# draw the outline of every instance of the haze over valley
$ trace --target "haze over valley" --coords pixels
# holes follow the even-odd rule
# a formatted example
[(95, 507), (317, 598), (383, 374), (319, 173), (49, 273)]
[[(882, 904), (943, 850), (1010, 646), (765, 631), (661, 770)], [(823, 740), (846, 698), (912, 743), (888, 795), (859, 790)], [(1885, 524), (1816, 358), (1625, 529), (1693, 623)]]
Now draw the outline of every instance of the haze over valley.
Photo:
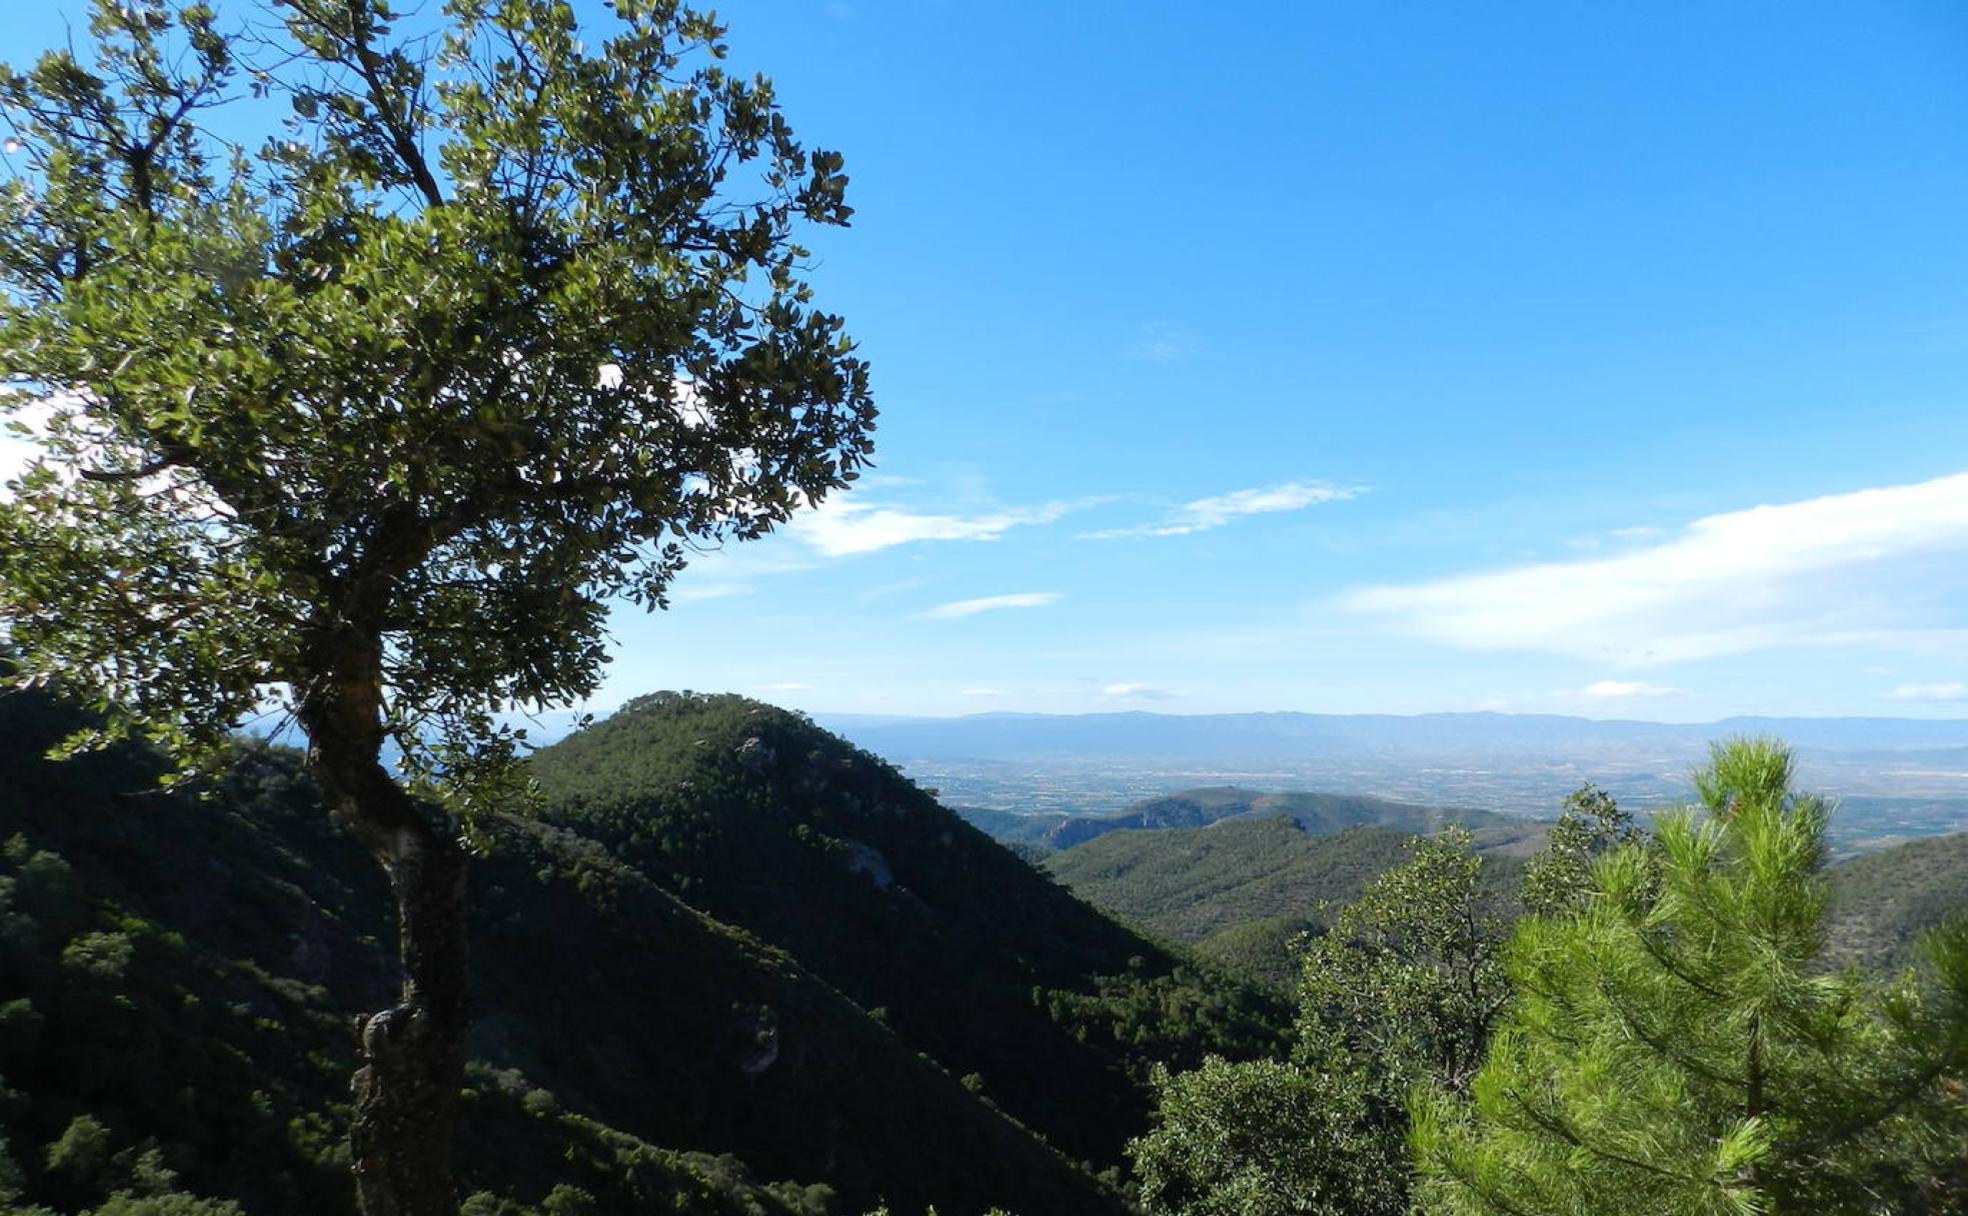
[(992, 714), (953, 718), (911, 718), (821, 714), (815, 720), (898, 765), (916, 782), (936, 789), (945, 805), (1017, 814), (1102, 816), (1143, 800), (1205, 785), (1363, 795), (1536, 818), (1555, 817), (1566, 795), (1590, 781), (1637, 810), (1684, 803), (1693, 795), (1688, 776), (1707, 756), (1710, 743), (1733, 735), (1780, 737), (1797, 748), (1802, 788), (1836, 793), (1841, 806), (1830, 831), (1841, 854), (1968, 828), (1968, 720), (1878, 718), (1738, 718), (1699, 725), (1490, 713), (1407, 716), (1275, 713), (1186, 715), (1135, 713), (1077, 715)]

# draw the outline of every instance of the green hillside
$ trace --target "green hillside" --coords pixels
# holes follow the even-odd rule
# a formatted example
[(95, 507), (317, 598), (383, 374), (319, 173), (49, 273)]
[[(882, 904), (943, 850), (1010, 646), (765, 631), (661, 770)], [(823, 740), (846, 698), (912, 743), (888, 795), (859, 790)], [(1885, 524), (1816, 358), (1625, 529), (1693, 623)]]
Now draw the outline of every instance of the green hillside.
[[(1264, 820), (1227, 820), (1203, 829), (1112, 832), (1045, 858), (1041, 865), (1074, 892), (1110, 914), (1187, 945), (1235, 972), (1275, 985), (1293, 982), (1287, 943), (1297, 934), (1322, 928), (1321, 904), (1340, 907), (1357, 897), (1368, 881), (1405, 860), (1407, 834), (1377, 827), (1355, 828), (1324, 837), (1307, 831), (1286, 815)], [(1910, 842), (1835, 865), (1825, 872), (1830, 888), (1827, 960), (1876, 968), (1904, 963), (1917, 934), (1968, 908), (1968, 833)], [(1521, 829), (1510, 822), (1476, 832), (1477, 847), (1485, 859), (1484, 880), (1501, 908), (1513, 907), (1526, 853), (1542, 839), (1540, 824)]]
[(1479, 810), (1425, 806), (1369, 796), (1302, 792), (1265, 793), (1232, 786), (1198, 788), (1140, 802), (1110, 817), (1071, 817), (1045, 830), (1038, 840), (1049, 847), (1065, 850), (1114, 831), (1198, 828), (1229, 820), (1288, 816), (1309, 833), (1332, 833), (1354, 827), (1379, 826), (1410, 834), (1431, 832), (1453, 822), (1476, 828), (1507, 828), (1521, 821)]
[(1827, 956), (1835, 962), (1851, 961), (1873, 968), (1906, 962), (1913, 938), (1951, 914), (1968, 910), (1968, 832), (1913, 841), (1835, 865), (1825, 872), (1831, 888), (1828, 927)]
[[(344, 1142), (352, 1014), (388, 1003), (392, 986), (390, 911), (375, 867), (328, 822), (291, 752), (251, 747), (205, 800), (155, 793), (156, 762), (132, 748), (56, 766), (39, 756), (75, 719), (41, 697), (0, 698), (0, 1077), (0, 1122), (30, 1199), (77, 1211), (114, 1189), (157, 1185), (168, 1169), (184, 1192), (239, 1200), (249, 1212), (345, 1213), (353, 1209)], [(860, 1212), (886, 1196), (898, 1209), (972, 1213), (998, 1203), (1027, 1214), (1120, 1211), (1118, 1197), (997, 1109), (996, 1080), (923, 1054), (920, 1008), (901, 1001), (874, 1018), (807, 962), (685, 904), (670, 887), (709, 888), (683, 869), (653, 878), (568, 826), (493, 818), (490, 851), (474, 871), (472, 1089), (457, 1157), (462, 1186), (537, 1205), (558, 1185), (587, 1191), (599, 1212)], [(966, 850), (960, 864), (982, 867), (975, 892), (944, 898), (911, 850), (882, 835), (913, 887), (886, 891), (920, 918), (966, 925), (966, 903), (1015, 870), (1052, 894), (1020, 917), (1028, 932), (1049, 926), (1057, 942), (1032, 969), (1057, 987), (1026, 985), (978, 1010), (987, 1019), (1014, 1002), (1083, 1054), (1041, 1041), (1029, 1061), (1105, 1079), (1087, 1091), (1126, 1129), (1142, 1117), (1119, 1035), (1171, 1036), (1183, 1055), (1263, 1032), (1161, 955), (1118, 956), (1115, 980), (1069, 971), (1074, 951), (1121, 950), (1138, 939), (1091, 913), (1013, 859)], [(1187, 1018), (1170, 1019), (1143, 992), (1192, 993)], [(818, 932), (847, 932), (846, 905), (810, 910)], [(945, 941), (996, 975), (986, 943), (954, 934)], [(817, 858), (858, 862), (838, 845), (817, 844)], [(1001, 1063), (1004, 1088), (1015, 1089), (1019, 1070)], [(102, 1152), (81, 1153), (99, 1123)], [(906, 818), (894, 804), (868, 803), (877, 813)]]
[(1356, 897), (1370, 879), (1404, 859), (1406, 835), (1383, 828), (1355, 828), (1323, 838), (1307, 833), (1289, 817), (1283, 816), (1200, 829), (1114, 832), (1045, 858), (1044, 867), (1066, 886), (1099, 908), (1183, 943), (1195, 943), (1242, 923), (1285, 916), (1317, 919), (1321, 902), (1342, 904)]
[(1302, 968), (1295, 947), (1304, 935), (1324, 932), (1326, 926), (1311, 917), (1287, 914), (1240, 923), (1219, 931), (1194, 944), (1196, 952), (1232, 971), (1284, 993), (1296, 991)]
[(787, 951), (865, 1008), (877, 1009), (901, 1039), (959, 1076), (974, 1076), (981, 1092), (1077, 1160), (1109, 1165), (1146, 1118), (1141, 1087), (1154, 1060), (1198, 1061), (1210, 1051), (1245, 1056), (1270, 1049), (1283, 1016), (1267, 996), (1196, 970), (1168, 950), (1098, 913), (909, 783), (893, 767), (790, 713), (738, 697), (663, 694), (634, 702), (612, 718), (537, 755), (531, 765), (548, 798), (548, 819), (601, 841), (617, 856), (694, 905)]
[[(1282, 972), (1287, 925), (1323, 922), (1326, 906), (1339, 907), (1357, 898), (1368, 882), (1407, 859), (1410, 834), (1382, 827), (1356, 827), (1325, 835), (1305, 829), (1289, 813), (1268, 818), (1227, 820), (1206, 828), (1112, 832), (1046, 858), (1042, 865), (1070, 889), (1104, 911), (1238, 965), (1244, 973), (1275, 977)], [(1504, 853), (1486, 852), (1485, 882), (1507, 902), (1521, 876), (1522, 860)]]
[[(1197, 828), (1105, 833), (1032, 869), (872, 758), (796, 716), (735, 697), (657, 696), (542, 754), (533, 763), (549, 801), (540, 820), (493, 817), (474, 877), (472, 1062), (457, 1165), (475, 1216), (520, 1216), (489, 1196), (555, 1211), (853, 1216), (886, 1199), (897, 1212), (1117, 1213), (1126, 1205), (1096, 1174), (1119, 1164), (1118, 1142), (1144, 1124), (1141, 1082), (1154, 1059), (1190, 1066), (1211, 1050), (1248, 1058), (1274, 1050), (1282, 1009), (1157, 941), (1188, 942), (1217, 969), (1283, 988), (1293, 976), (1286, 944), (1407, 856), (1404, 833), (1374, 826), (1317, 835), (1284, 813)], [(346, 1132), (350, 1016), (388, 1003), (394, 983), (390, 907), (374, 865), (328, 821), (293, 752), (247, 745), (203, 799), (156, 791), (157, 760), (135, 747), (52, 765), (41, 752), (81, 719), (45, 696), (0, 697), (0, 1130), (28, 1201), (84, 1212), (118, 1191), (181, 1192), (299, 1216), (351, 1212)], [(1920, 842), (1833, 868), (1833, 951), (1893, 961), (1905, 939), (1968, 896), (1968, 835)], [(1485, 881), (1507, 903), (1522, 866), (1507, 850), (1486, 852)], [(1082, 904), (1065, 887), (1156, 935), (1145, 937)], [(1522, 840), (1509, 826), (1484, 830), (1492, 843)]]
[(1045, 843), (1047, 835), (1073, 817), (1056, 812), (1028, 814), (984, 808), (952, 806), (951, 810), (964, 820), (1001, 843), (1033, 846), (1049, 851), (1052, 846)]

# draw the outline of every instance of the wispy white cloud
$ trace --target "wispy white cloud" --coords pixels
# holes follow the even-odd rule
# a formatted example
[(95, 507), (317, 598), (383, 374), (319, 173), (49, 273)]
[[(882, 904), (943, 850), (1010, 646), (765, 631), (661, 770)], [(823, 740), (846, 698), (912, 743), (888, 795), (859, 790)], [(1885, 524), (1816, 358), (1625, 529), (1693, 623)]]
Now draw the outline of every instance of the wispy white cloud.
[(1060, 502), (967, 515), (922, 512), (908, 508), (881, 506), (838, 497), (796, 516), (788, 532), (826, 557), (858, 555), (908, 543), (928, 541), (995, 541), (1014, 528), (1054, 522), (1082, 504)]
[(1902, 683), (1883, 696), (1886, 700), (1917, 702), (1950, 702), (1968, 700), (1968, 683), (1953, 681), (1934, 683)]
[(1194, 356), (1202, 352), (1202, 343), (1197, 335), (1185, 329), (1164, 323), (1152, 323), (1142, 327), (1141, 336), (1127, 351), (1129, 358), (1154, 363), (1174, 363)]
[(810, 685), (796, 681), (768, 683), (762, 686), (765, 690), (779, 692), (788, 692), (805, 691), (810, 689)]
[(1963, 591), (1961, 552), (1968, 549), (1968, 472), (1918, 483), (1758, 507), (1698, 519), (1672, 538), (1612, 556), (1535, 564), (1411, 585), (1362, 588), (1340, 598), (1343, 609), (1383, 619), (1405, 632), (1468, 649), (1540, 651), (1640, 663), (1677, 661), (1799, 646), (1858, 645), (1947, 652), (1964, 639), (1930, 603), (1936, 589)]
[(1042, 607), (1058, 601), (1061, 597), (1058, 592), (1029, 592), (993, 596), (943, 603), (918, 615), (924, 619), (959, 619), (990, 611), (1005, 609)]
[(1117, 682), (1106, 685), (1102, 691), (1102, 697), (1109, 700), (1136, 702), (1163, 701), (1179, 698), (1180, 694), (1164, 688), (1144, 683), (1128, 682)]
[(1593, 700), (1629, 700), (1670, 698), (1685, 695), (1682, 691), (1676, 688), (1633, 681), (1600, 680), (1586, 686), (1574, 695)]
[(959, 695), (971, 698), (988, 699), (1003, 696), (1003, 689), (986, 687), (962, 689)]
[(1244, 516), (1298, 510), (1325, 503), (1352, 499), (1362, 492), (1359, 488), (1333, 486), (1324, 482), (1300, 481), (1270, 487), (1246, 489), (1194, 500), (1175, 509), (1159, 523), (1083, 534), (1082, 539), (1100, 540), (1133, 537), (1159, 537), (1185, 535), (1217, 528)]

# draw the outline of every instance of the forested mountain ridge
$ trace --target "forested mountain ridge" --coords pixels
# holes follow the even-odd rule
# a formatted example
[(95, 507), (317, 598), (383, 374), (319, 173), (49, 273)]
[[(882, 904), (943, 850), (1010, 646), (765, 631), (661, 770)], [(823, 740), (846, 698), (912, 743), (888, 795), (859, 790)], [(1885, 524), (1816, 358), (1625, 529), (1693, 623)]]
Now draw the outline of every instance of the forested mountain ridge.
[(978, 1084), (983, 1092), (1074, 1158), (1111, 1163), (1144, 1117), (1140, 1089), (1154, 1061), (1198, 1061), (1208, 1050), (1243, 1056), (1267, 1051), (1284, 1016), (1267, 998), (1226, 979), (1200, 974), (1170, 950), (1095, 911), (912, 785), (889, 765), (792, 713), (735, 696), (660, 694), (631, 703), (611, 718), (536, 754), (530, 765), (547, 798), (547, 818), (605, 842), (613, 852), (718, 918), (780, 946), (883, 1017), (904, 1040)]
[(1824, 872), (1829, 885), (1827, 957), (1879, 969), (1908, 961), (1912, 944), (1919, 934), (1957, 913), (1968, 911), (1968, 832), (1913, 841), (1837, 864)]
[(1482, 810), (1418, 805), (1372, 796), (1293, 791), (1267, 793), (1230, 785), (1191, 789), (1139, 802), (1113, 816), (1070, 818), (1047, 831), (1038, 842), (1052, 848), (1067, 849), (1111, 831), (1197, 828), (1232, 820), (1286, 815), (1309, 833), (1328, 833), (1361, 826), (1382, 826), (1413, 835), (1433, 831), (1455, 822), (1475, 829), (1510, 826), (1520, 822)]
[[(25, 1198), (77, 1211), (118, 1190), (154, 1191), (173, 1173), (182, 1191), (240, 1203), (246, 1212), (347, 1213), (355, 1206), (346, 1145), (352, 1016), (394, 989), (389, 900), (373, 863), (329, 821), (292, 753), (251, 747), (200, 798), (158, 792), (159, 761), (133, 746), (56, 765), (41, 754), (84, 719), (39, 695), (0, 696), (0, 978), (0, 1076), (5, 1076), (4, 1136)], [(764, 1186), (738, 1159), (663, 1149), (624, 1129), (636, 1112), (597, 1109), (610, 1095), (586, 1087), (588, 1039), (565, 1040), (549, 1052), (500, 1028), (538, 1019), (556, 1004), (609, 1011), (648, 968), (615, 966), (605, 985), (595, 957), (627, 946), (606, 906), (622, 899), (649, 917), (649, 930), (669, 921), (670, 957), (698, 955), (736, 996), (773, 994), (846, 1026), (855, 1012), (784, 959), (667, 901), (639, 899), (633, 881), (589, 847), (536, 826), (497, 820), (487, 827), (501, 847), (481, 871), (480, 965), (479, 1014), (459, 1171), (464, 1186), (536, 1203), (564, 1183), (609, 1211), (659, 1203), (704, 1213), (819, 1212), (830, 1188)], [(703, 1060), (614, 1060), (622, 1080), (704, 1095), (700, 1105), (645, 1123), (643, 1136), (732, 1121), (747, 1099), (726, 1077), (730, 1047), (712, 1042)], [(567, 940), (515, 954), (507, 924), (551, 926)], [(873, 1052), (870, 1067), (912, 1065), (906, 1052)], [(668, 1140), (716, 1146), (718, 1132)], [(684, 1011), (657, 1007), (659, 1025)]]
[(1112, 815), (1019, 815), (983, 809), (959, 809), (960, 816), (999, 839), (1051, 848), (1070, 848), (1111, 832), (1194, 828), (1243, 819), (1267, 819), (1283, 814), (1309, 832), (1336, 832), (1360, 826), (1378, 826), (1412, 834), (1431, 832), (1456, 821), (1469, 827), (1527, 831), (1527, 821), (1465, 807), (1432, 807), (1355, 793), (1319, 793), (1294, 789), (1272, 793), (1231, 785), (1206, 785), (1139, 801)]
[[(724, 1216), (856, 1216), (885, 1199), (896, 1212), (1122, 1213), (1125, 1200), (1068, 1155), (1106, 1170), (1121, 1160), (1066, 1146), (1144, 1122), (1138, 1081), (1151, 1059), (1191, 1068), (1207, 1050), (1266, 1059), (1277, 1009), (1097, 913), (942, 810), (888, 767), (793, 716), (735, 697), (658, 696), (535, 760), (547, 798), (542, 819), (489, 816), (473, 880), (474, 1031), (458, 1166), (470, 1216), (668, 1211)], [(386, 1000), (395, 982), (390, 905), (374, 864), (331, 823), (291, 751), (246, 744), (200, 799), (156, 790), (159, 760), (134, 746), (55, 765), (41, 754), (84, 718), (39, 693), (0, 698), (0, 1129), (22, 1200), (90, 1212), (115, 1193), (185, 1195), (185, 1216), (347, 1213), (349, 1016)], [(1279, 814), (1196, 829), (1110, 833), (1051, 859), (1056, 871), (1107, 858), (1110, 884), (1161, 884), (1162, 911), (1141, 923), (1261, 976), (1295, 931), (1323, 928), (1295, 900), (1352, 901), (1368, 880), (1413, 856), (1403, 834), (1374, 827), (1316, 836)], [(1899, 942), (1939, 910), (1964, 903), (1962, 838), (1947, 838), (1829, 869), (1834, 922), (1863, 925), (1862, 941)], [(1516, 858), (1489, 851), (1480, 878), (1498, 900), (1516, 883)]]
[[(973, 1213), (997, 1203), (1030, 1214), (1121, 1211), (1120, 1197), (994, 1107), (998, 1087), (1018, 1089), (1017, 1070), (988, 1072), (925, 1056), (919, 1040), (925, 1012), (908, 1005), (869, 1017), (836, 980), (758, 936), (689, 907), (669, 887), (705, 893), (718, 870), (717, 815), (693, 822), (704, 875), (656, 866), (646, 845), (612, 848), (571, 828), (584, 812), (571, 800), (548, 822), (487, 818), (488, 852), (474, 867), (472, 1070), (458, 1165), (462, 1187), (540, 1205), (557, 1212), (859, 1213), (885, 1197), (899, 1209)], [(146, 1159), (175, 1172), (184, 1192), (240, 1201), (249, 1212), (347, 1213), (348, 1018), (386, 999), (394, 983), (389, 902), (375, 866), (331, 824), (291, 752), (250, 746), (203, 800), (155, 791), (159, 762), (137, 748), (50, 764), (41, 754), (81, 719), (41, 695), (0, 697), (0, 839), (6, 839), (0, 1010), (1, 1123), (31, 1200), (79, 1211), (132, 1184)], [(960, 856), (995, 881), (1037, 883), (1027, 921), (1056, 927), (1060, 943), (1033, 968), (1053, 986), (1006, 996), (1057, 1030), (1031, 1062), (1073, 1068), (1120, 1135), (1144, 1118), (1130, 1053), (1186, 1055), (1268, 1031), (1227, 993), (1081, 905), (987, 843)], [(797, 836), (812, 862), (944, 920), (938, 889), (900, 841), (868, 832), (914, 889), (881, 891), (847, 846)], [(1116, 975), (1071, 972), (1075, 950), (1111, 949)], [(833, 754), (786, 722), (773, 741)], [(817, 928), (857, 914), (848, 900), (808, 917)], [(865, 806), (908, 824), (911, 809), (870, 797)], [(75, 1145), (101, 1140), (100, 1162), (85, 1172)], [(1190, 1012), (1178, 1028), (1161, 1011), (1171, 1003)], [(757, 836), (732, 850), (773, 847)]]
[[(1277, 984), (1296, 982), (1287, 944), (1295, 933), (1322, 930), (1328, 914), (1358, 897), (1369, 882), (1408, 859), (1410, 835), (1384, 828), (1362, 827), (1317, 836), (1283, 814), (1264, 820), (1230, 819), (1207, 828), (1112, 832), (1044, 858), (1042, 866), (1073, 891), (1110, 914), (1195, 948), (1200, 954)], [(1827, 961), (1854, 962), (1876, 971), (1906, 962), (1919, 933), (1968, 908), (1968, 833), (1918, 840), (1827, 867)], [(1480, 883), (1491, 907), (1513, 916), (1524, 871), (1521, 843), (1485, 850), (1479, 833), (1475, 845), (1485, 860)]]
[[(1287, 943), (1296, 932), (1320, 930), (1340, 907), (1356, 899), (1371, 881), (1412, 856), (1411, 833), (1378, 826), (1352, 827), (1326, 834), (1310, 830), (1288, 813), (1224, 820), (1206, 828), (1111, 832), (1045, 858), (1043, 866), (1069, 888), (1109, 914), (1197, 948), (1201, 954), (1286, 988), (1296, 981)], [(1506, 850), (1485, 851), (1481, 887), (1499, 910), (1511, 907), (1524, 862)]]

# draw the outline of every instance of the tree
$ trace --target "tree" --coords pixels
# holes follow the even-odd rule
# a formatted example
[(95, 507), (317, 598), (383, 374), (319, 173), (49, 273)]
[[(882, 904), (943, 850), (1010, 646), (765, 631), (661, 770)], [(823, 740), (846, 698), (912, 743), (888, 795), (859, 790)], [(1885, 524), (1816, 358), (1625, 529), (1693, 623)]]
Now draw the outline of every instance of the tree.
[(1644, 843), (1646, 834), (1607, 792), (1589, 782), (1567, 797), (1561, 816), (1551, 827), (1545, 848), (1531, 858), (1526, 867), (1521, 898), (1527, 914), (1551, 915), (1584, 905), (1593, 890), (1592, 861), (1609, 850)]
[(1356, 1069), (1329, 1070), (1273, 1060), (1233, 1062), (1212, 1055), (1197, 1069), (1176, 1074), (1158, 1066), (1152, 1078), (1157, 1100), (1152, 1130), (1129, 1145), (1143, 1204), (1152, 1213), (1179, 1213), (1183, 1216), (1398, 1216), (1406, 1210), (1399, 1181), (1406, 1172), (1399, 1136), (1389, 1134), (1373, 1107), (1376, 1094)]
[(1307, 943), (1299, 992), (1299, 1057), (1314, 1060), (1341, 1054), (1366, 1058), (1399, 1102), (1408, 1085), (1426, 1076), (1460, 1090), (1479, 1063), (1492, 1026), (1509, 996), (1499, 957), (1505, 926), (1486, 906), (1478, 885), (1483, 863), (1466, 828), (1452, 826), (1437, 836), (1415, 839), (1411, 861), (1379, 877), (1338, 917), (1331, 932)]
[[(797, 227), (847, 223), (840, 156), (798, 144), (765, 81), (728, 74), (718, 26), (669, 0), (616, 0), (606, 36), (581, 28), (562, 0), (450, 0), (439, 28), (412, 37), (383, 0), (274, 0), (273, 18), (228, 34), (204, 3), (171, 11), (159, 0), (96, 0), (87, 62), (66, 49), (0, 74), (15, 149), (0, 248), (0, 364), (12, 381), (11, 409), (36, 408), (43, 454), (0, 506), (0, 611), (25, 684), (57, 681), (92, 698), (106, 724), (74, 747), (137, 733), (167, 745), (193, 773), (242, 722), (277, 705), (306, 731), (309, 765), (334, 811), (389, 874), (399, 911), (402, 1000), (363, 1022), (352, 1139), (359, 1193), (369, 1214), (455, 1212), (448, 1162), (466, 1011), (462, 824), (513, 789), (519, 736), (494, 724), (503, 707), (578, 702), (598, 687), (610, 599), (656, 608), (694, 545), (755, 538), (854, 478), (872, 450), (868, 374), (835, 316), (813, 308)], [(284, 113), (270, 139), (246, 133)]]
[(1408, 1210), (1408, 1173), (1403, 1137), (1407, 1091), (1422, 1080), (1454, 1088), (1467, 1083), (1507, 995), (1498, 959), (1503, 928), (1482, 906), (1477, 884), (1482, 865), (1466, 829), (1451, 828), (1439, 837), (1416, 839), (1412, 860), (1380, 876), (1338, 916), (1331, 931), (1304, 946), (1296, 1041), (1290, 1061), (1229, 1062), (1213, 1057), (1195, 1072), (1155, 1074), (1155, 1127), (1128, 1146), (1148, 1211), (1193, 1216), (1396, 1216)]
[(1466, 1099), (1440, 1091), (1418, 1093), (1412, 1132), (1428, 1211), (1518, 1216), (1603, 1211), (1695, 1213), (1922, 1211), (1948, 1193), (1947, 1171), (1959, 1181), (1968, 1142), (1968, 922), (1958, 922), (1927, 942), (1928, 972), (1880, 985), (1853, 972), (1827, 973), (1821, 966), (1825, 800), (1793, 792), (1790, 751), (1767, 740), (1736, 740), (1718, 746), (1696, 780), (1700, 809), (1661, 817), (1655, 847), (1625, 844), (1594, 861), (1586, 899), (1520, 923), (1506, 957), (1517, 994)]

